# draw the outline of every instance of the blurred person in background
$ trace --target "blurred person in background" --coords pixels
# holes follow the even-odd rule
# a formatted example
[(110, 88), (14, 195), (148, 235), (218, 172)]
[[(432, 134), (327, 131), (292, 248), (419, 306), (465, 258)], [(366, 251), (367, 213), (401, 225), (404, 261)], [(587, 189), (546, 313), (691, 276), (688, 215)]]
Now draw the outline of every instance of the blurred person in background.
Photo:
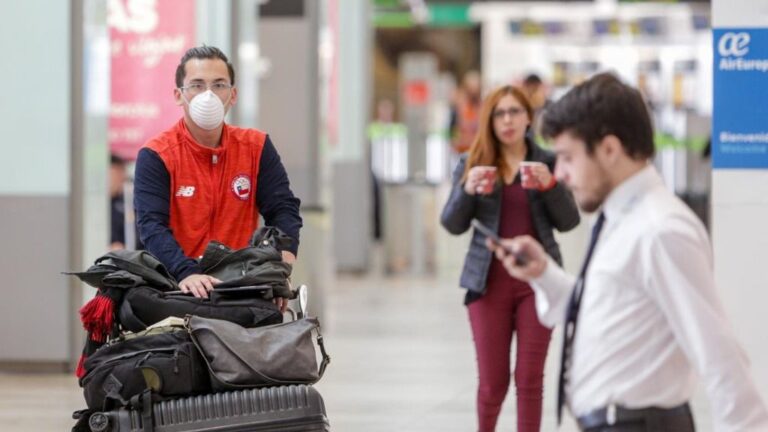
[(534, 73), (530, 73), (523, 80), (521, 89), (522, 89), (528, 98), (535, 112), (537, 113), (549, 103), (547, 88), (540, 76)]
[(110, 159), (109, 181), (110, 197), (110, 215), (110, 250), (115, 250), (124, 249), (126, 242), (125, 223), (124, 184), (127, 178), (125, 161), (115, 154), (111, 154)]
[[(136, 164), (134, 198), (140, 237), (146, 249), (160, 260), (177, 280), (182, 291), (203, 297), (220, 281), (202, 272), (197, 260), (211, 240), (217, 240), (233, 249), (246, 248), (262, 214), (266, 225), (277, 227), (294, 240), (289, 249), (282, 251), (284, 262), (293, 263), (299, 246), (299, 231), (302, 225), (298, 199), (292, 193), (286, 171), (274, 146), (266, 133), (255, 129), (238, 128), (224, 123), (224, 116), (237, 100), (234, 69), (224, 53), (215, 47), (203, 46), (189, 49), (182, 58), (176, 70), (174, 95), (177, 105), (183, 108), (183, 117), (172, 127), (149, 141), (139, 152)], [(282, 309), (285, 305), (281, 298), (275, 300)]]
[(451, 109), (449, 130), (451, 134), (451, 141), (453, 150), (458, 154), (468, 151), (478, 131), (478, 118), (481, 101), (481, 77), (479, 72), (475, 70), (471, 70), (464, 75), (460, 86), (456, 91)]
[[(554, 155), (540, 148), (526, 133), (534, 118), (533, 108), (521, 90), (509, 85), (496, 90), (485, 99), (480, 112), (480, 129), (468, 153), (462, 156), (453, 174), (453, 188), (441, 216), (442, 225), (452, 234), (461, 234), (469, 229), (471, 220), (475, 218), (504, 237), (527, 235), (540, 239), (555, 262), (561, 263), (561, 255), (552, 230), (567, 231), (578, 225), (580, 217), (572, 195), (552, 175), (555, 159)], [(518, 432), (540, 431), (544, 367), (551, 331), (540, 323), (536, 315), (533, 292), (526, 282), (510, 276), (485, 246), (483, 235), (476, 231), (473, 235), (459, 284), (468, 291), (465, 298), (475, 345), (479, 375), (477, 398), (478, 430), (482, 432), (494, 431), (501, 408), (510, 384), (510, 362), (512, 337), (517, 332), (517, 351), (514, 372), (517, 394)], [(525, 186), (520, 172), (526, 161), (533, 169)]]
[[(547, 253), (547, 243), (526, 234), (502, 241), (503, 246), (488, 243), (512, 277), (530, 282), (535, 292), (538, 317), (547, 327), (565, 323), (558, 400), (558, 421), (563, 406), (568, 405), (583, 432), (695, 431), (693, 418), (688, 402), (693, 395), (697, 376), (704, 380), (716, 431), (768, 431), (768, 411), (749, 374), (748, 362), (727, 319), (714, 282), (712, 248), (705, 228), (692, 211), (667, 188), (651, 162), (655, 151), (651, 118), (641, 94), (610, 74), (600, 74), (577, 86), (547, 110), (543, 124), (543, 135), (553, 138), (557, 162), (556, 177), (572, 190), (582, 211), (599, 212), (588, 251), (578, 279), (568, 274)], [(524, 263), (512, 255), (525, 255)]]
[(380, 99), (376, 105), (376, 113), (375, 122), (384, 125), (388, 125), (394, 123), (395, 117), (395, 106), (391, 99), (384, 98)]
[(531, 131), (535, 136), (539, 134), (542, 116), (543, 112), (550, 103), (547, 87), (539, 75), (532, 73), (523, 78), (522, 89), (528, 98), (534, 110), (536, 121), (532, 126)]
[(372, 193), (373, 235), (375, 240), (380, 240), (382, 237), (382, 221), (381, 184), (383, 180), (374, 168), (379, 161), (376, 158), (378, 150), (377, 146), (385, 146), (389, 147), (393, 144), (392, 141), (399, 138), (405, 134), (405, 130), (402, 124), (395, 123), (395, 106), (392, 100), (384, 98), (377, 101), (375, 117), (374, 121), (368, 126), (367, 133), (370, 146), (370, 151), (372, 179)]

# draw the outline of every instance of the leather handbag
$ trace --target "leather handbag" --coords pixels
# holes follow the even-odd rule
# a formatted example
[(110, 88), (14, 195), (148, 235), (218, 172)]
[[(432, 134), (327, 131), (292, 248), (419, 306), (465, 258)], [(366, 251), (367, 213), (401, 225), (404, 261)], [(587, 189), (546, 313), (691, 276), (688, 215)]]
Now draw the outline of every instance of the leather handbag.
[[(317, 318), (303, 318), (284, 323), (254, 328), (245, 328), (233, 322), (196, 316), (188, 316), (185, 324), (194, 343), (207, 364), (214, 391), (222, 391), (265, 386), (299, 384), (313, 384), (321, 378), (330, 360), (325, 350), (319, 324)], [(319, 368), (313, 338), (321, 351), (322, 360)]]

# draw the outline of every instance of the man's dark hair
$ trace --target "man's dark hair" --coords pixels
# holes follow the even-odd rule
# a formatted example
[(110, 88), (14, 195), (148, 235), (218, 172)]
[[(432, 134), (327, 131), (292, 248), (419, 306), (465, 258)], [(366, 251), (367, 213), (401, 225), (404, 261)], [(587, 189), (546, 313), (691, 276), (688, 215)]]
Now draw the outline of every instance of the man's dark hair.
[(114, 153), (110, 153), (110, 165), (120, 166), (124, 166), (126, 164), (125, 160), (116, 154)]
[(639, 91), (621, 82), (615, 75), (608, 73), (601, 73), (573, 88), (557, 102), (551, 105), (544, 114), (541, 132), (544, 136), (551, 139), (565, 132), (569, 133), (585, 142), (588, 154), (592, 154), (597, 143), (607, 135), (615, 135), (621, 142), (626, 152), (631, 158), (638, 160), (651, 158), (655, 151), (651, 119), (646, 105)]
[(175, 78), (176, 87), (182, 87), (186, 72), (185, 67), (186, 63), (191, 59), (220, 59), (226, 64), (228, 71), (231, 85), (235, 85), (235, 74), (234, 69), (227, 57), (222, 51), (215, 47), (202, 45), (204, 46), (194, 47), (186, 51), (177, 67)]
[(531, 86), (544, 84), (542, 80), (537, 74), (533, 73), (528, 75), (524, 78), (523, 83), (526, 86)]

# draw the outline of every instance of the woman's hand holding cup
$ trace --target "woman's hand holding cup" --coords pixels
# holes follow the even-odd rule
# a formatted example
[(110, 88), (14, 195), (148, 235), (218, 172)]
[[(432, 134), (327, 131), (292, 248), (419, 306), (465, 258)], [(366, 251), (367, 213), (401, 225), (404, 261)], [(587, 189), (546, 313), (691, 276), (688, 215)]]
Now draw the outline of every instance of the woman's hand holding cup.
[(546, 190), (552, 187), (554, 182), (554, 178), (547, 165), (543, 163), (539, 162), (524, 161), (520, 163), (521, 186), (526, 189)]
[(492, 193), (496, 182), (497, 172), (497, 168), (494, 166), (476, 166), (471, 168), (464, 186), (465, 192), (470, 195), (487, 195)]

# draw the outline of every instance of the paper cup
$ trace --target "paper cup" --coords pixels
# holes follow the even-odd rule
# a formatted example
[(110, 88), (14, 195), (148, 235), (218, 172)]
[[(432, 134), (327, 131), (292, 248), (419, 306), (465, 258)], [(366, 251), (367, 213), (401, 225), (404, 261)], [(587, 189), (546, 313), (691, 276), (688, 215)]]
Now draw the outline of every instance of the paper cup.
[(533, 168), (539, 164), (539, 162), (527, 162), (525, 161), (520, 163), (520, 168), (521, 184), (523, 188), (528, 189), (537, 189), (541, 186), (537, 178), (533, 173)]
[(483, 177), (486, 182), (485, 186), (478, 193), (484, 194), (488, 194), (492, 193), (496, 182), (497, 176), (497, 168), (492, 166), (483, 166)]

